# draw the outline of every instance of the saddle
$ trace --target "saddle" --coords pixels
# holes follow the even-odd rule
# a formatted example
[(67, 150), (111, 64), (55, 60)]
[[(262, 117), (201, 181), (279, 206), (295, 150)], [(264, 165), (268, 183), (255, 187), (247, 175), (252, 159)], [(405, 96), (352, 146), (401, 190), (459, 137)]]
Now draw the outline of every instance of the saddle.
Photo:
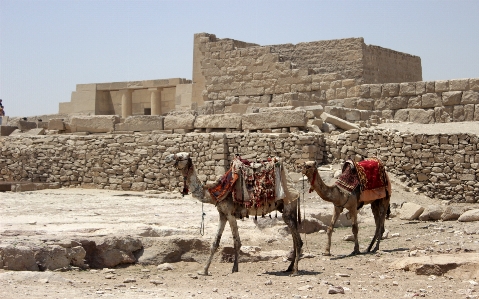
[(383, 164), (382, 161), (377, 158), (369, 158), (359, 162), (356, 162), (348, 159), (343, 166), (342, 172), (335, 184), (345, 193), (350, 194), (356, 191), (360, 193), (359, 202), (367, 204), (372, 202), (372, 201), (386, 197), (386, 190), (391, 195), (391, 185)]
[(232, 161), (230, 169), (217, 181), (217, 183), (208, 189), (211, 196), (217, 203), (220, 202), (229, 195), (232, 194), (234, 202), (248, 208), (253, 207), (258, 208), (270, 203), (285, 198), (285, 193), (281, 181), (281, 164), (277, 158), (269, 158), (268, 160), (260, 162), (251, 162), (237, 157)]

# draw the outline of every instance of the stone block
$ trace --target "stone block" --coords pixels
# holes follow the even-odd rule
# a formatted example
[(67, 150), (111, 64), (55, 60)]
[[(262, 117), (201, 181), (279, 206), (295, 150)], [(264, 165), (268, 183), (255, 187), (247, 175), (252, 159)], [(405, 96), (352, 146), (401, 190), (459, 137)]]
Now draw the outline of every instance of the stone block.
[(363, 98), (367, 98), (370, 97), (370, 88), (368, 84), (364, 84), (359, 86), (359, 97)]
[(273, 111), (265, 113), (260, 113), (244, 114), (242, 117), (242, 124), (243, 130), (248, 130), (267, 129), (289, 127), (305, 127), (307, 122), (305, 110), (287, 110), (285, 111)]
[(475, 105), (474, 116), (474, 121), (479, 121), (479, 104), (477, 104)]
[(357, 100), (357, 103), (355, 108), (361, 110), (374, 110), (374, 106), (375, 100), (374, 100), (370, 98), (361, 98)]
[(409, 109), (409, 121), (412, 122), (416, 123), (427, 124), (434, 123), (435, 121), (435, 114), (434, 110), (413, 109)]
[(382, 84), (369, 84), (370, 96), (372, 98), (377, 98), (381, 97), (382, 89)]
[(416, 83), (414, 82), (411, 82), (407, 83), (400, 83), (399, 88), (399, 95), (401, 96), (416, 95)]
[(23, 135), (26, 136), (32, 136), (45, 135), (45, 129), (41, 128), (35, 128), (24, 132)]
[(359, 110), (346, 110), (346, 120), (349, 121), (357, 121), (361, 120), (361, 114)]
[(416, 82), (416, 95), (421, 95), (425, 93), (426, 93), (426, 82), (422, 82), (423, 81), (419, 82)]
[(402, 96), (396, 96), (398, 97), (393, 97), (391, 101), (390, 109), (396, 110), (399, 109), (404, 109), (408, 107), (408, 97)]
[(469, 79), (469, 88), (470, 90), (479, 91), (479, 78), (473, 78)]
[(435, 91), (435, 81), (429, 81), (425, 83), (425, 93), (434, 93)]
[(394, 116), (394, 120), (399, 120), (397, 121), (405, 122), (409, 121), (409, 109), (401, 109), (397, 111), (396, 112)]
[(469, 79), (451, 79), (453, 80), (449, 80), (449, 90), (452, 91), (464, 91), (469, 89)]
[(6, 126), (2, 125), (1, 127), (0, 125), (0, 136), (8, 136), (14, 132), (17, 128), (16, 126)]
[(139, 115), (137, 116), (130, 116), (125, 119), (124, 123), (119, 123), (115, 125), (115, 131), (135, 131), (140, 132), (145, 131), (164, 130), (164, 116)]
[(214, 114), (223, 114), (225, 109), (225, 101), (223, 100), (218, 100), (213, 102), (213, 108)]
[(442, 207), (438, 205), (429, 205), (424, 209), (423, 213), (419, 216), (419, 220), (424, 221), (433, 221), (440, 220), (443, 213), (443, 207)]
[(461, 104), (479, 104), (479, 92), (471, 91), (466, 91), (462, 93)]
[(449, 81), (447, 80), (438, 80), (440, 81), (435, 81), (435, 91), (436, 93), (441, 92), (449, 91)]
[(387, 110), (382, 110), (381, 113), (381, 117), (387, 119), (394, 119), (394, 112), (393, 110), (385, 109)]
[(422, 97), (421, 95), (417, 95), (419, 96), (411, 97), (408, 100), (408, 108), (421, 108), (422, 106)]
[(71, 117), (70, 126), (72, 133), (79, 132), (102, 133), (106, 133), (115, 131), (115, 124), (120, 123), (120, 117), (113, 115), (99, 115), (97, 116), (75, 116)]
[(456, 122), (460, 122), (465, 120), (464, 110), (464, 106), (462, 105), (455, 105), (453, 109), (453, 121)]
[(452, 91), (448, 92), (443, 92), (442, 95), (442, 102), (444, 106), (448, 106), (460, 104), (462, 96), (462, 92), (460, 91)]
[(314, 105), (316, 106), (304, 106), (300, 108), (304, 110), (307, 112), (312, 112), (312, 113), (316, 118), (320, 118), (321, 114), (325, 111), (324, 110), (323, 106), (319, 105)]
[(241, 114), (237, 114), (229, 113), (231, 114), (207, 115), (200, 115), (196, 117), (194, 124), (194, 128), (201, 129), (205, 128), (220, 129), (226, 128), (235, 129), (241, 129), (241, 121), (242, 117)]
[(37, 124), (35, 122), (20, 120), (18, 122), (18, 128), (22, 131), (27, 131), (32, 129), (37, 128)]
[(450, 111), (449, 110), (443, 107), (436, 107), (434, 108), (435, 118), (435, 122), (440, 123), (448, 123), (452, 121), (452, 109), (450, 114), (448, 111)]
[(374, 107), (375, 110), (387, 110), (391, 109), (391, 104), (392, 98), (388, 97), (382, 97), (380, 98), (375, 100)]
[(50, 119), (48, 123), (48, 130), (56, 130), (61, 131), (65, 130), (65, 125), (63, 119)]
[(423, 95), (422, 96), (422, 108), (431, 108), (438, 107), (442, 106), (442, 98), (440, 94), (436, 93), (427, 93)]
[(474, 104), (466, 104), (468, 105), (464, 105), (464, 121), (474, 121)]
[(249, 106), (248, 104), (234, 104), (232, 105), (231, 106), (231, 113), (241, 114), (245, 114)]
[(194, 115), (190, 113), (185, 113), (183, 114), (171, 115), (167, 115), (164, 119), (164, 129), (167, 130), (184, 129), (188, 130), (192, 130), (194, 129), (195, 115)]
[(400, 216), (399, 217), (400, 219), (405, 220), (417, 220), (424, 210), (424, 207), (421, 206), (417, 204), (409, 202), (405, 202), (407, 203), (404, 203), (399, 211)]
[(399, 94), (399, 84), (397, 83), (385, 83), (382, 88), (382, 92), (381, 96), (384, 97), (391, 97), (398, 96)]
[(327, 113), (323, 113), (320, 118), (324, 121), (323, 122), (332, 124), (344, 130), (357, 129), (359, 129), (359, 126), (356, 125), (345, 120)]

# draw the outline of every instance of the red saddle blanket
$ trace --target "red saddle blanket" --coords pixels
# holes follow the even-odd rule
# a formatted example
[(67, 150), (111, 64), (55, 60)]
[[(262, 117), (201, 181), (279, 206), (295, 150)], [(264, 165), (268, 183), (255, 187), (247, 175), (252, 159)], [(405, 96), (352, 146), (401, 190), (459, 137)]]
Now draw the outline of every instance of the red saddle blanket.
[(266, 161), (262, 163), (245, 163), (245, 160), (235, 159), (232, 164), (231, 168), (220, 178), (214, 186), (208, 189), (209, 193), (216, 202), (220, 202), (232, 192), (234, 202), (247, 207), (261, 207), (275, 200), (276, 199), (275, 186), (275, 161)]
[(378, 158), (370, 158), (359, 162), (347, 161), (344, 166), (342, 174), (339, 177), (336, 183), (344, 192), (351, 193), (359, 186), (361, 192), (381, 188), (388, 187), (388, 180), (386, 172), (382, 163)]

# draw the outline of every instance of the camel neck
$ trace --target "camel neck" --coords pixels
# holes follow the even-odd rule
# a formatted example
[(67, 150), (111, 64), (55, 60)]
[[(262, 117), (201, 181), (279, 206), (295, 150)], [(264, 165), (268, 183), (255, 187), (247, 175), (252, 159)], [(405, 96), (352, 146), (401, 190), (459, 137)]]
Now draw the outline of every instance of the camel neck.
[(204, 203), (211, 203), (211, 199), (209, 195), (205, 190), (203, 185), (199, 179), (195, 169), (192, 165), (191, 168), (185, 173), (186, 177), (186, 181), (188, 188), (191, 193), (192, 197), (193, 197), (200, 201)]
[(320, 175), (317, 169), (308, 179), (311, 185), (311, 189), (314, 189), (317, 193), (323, 200), (331, 202), (333, 201), (332, 194), (334, 187), (329, 186), (325, 184)]

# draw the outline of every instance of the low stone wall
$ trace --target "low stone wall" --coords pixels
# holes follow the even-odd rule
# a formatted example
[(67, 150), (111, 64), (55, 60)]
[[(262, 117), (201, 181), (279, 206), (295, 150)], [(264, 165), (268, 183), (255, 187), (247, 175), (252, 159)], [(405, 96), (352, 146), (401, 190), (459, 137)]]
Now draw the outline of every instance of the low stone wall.
[(161, 191), (178, 189), (182, 183), (181, 175), (175, 168), (166, 166), (164, 162), (166, 155), (183, 151), (190, 152), (195, 166), (202, 181), (214, 181), (224, 173), (235, 153), (240, 153), (245, 159), (262, 159), (270, 155), (278, 155), (285, 161), (287, 168), (291, 168), (299, 160), (322, 160), (324, 149), (323, 135), (316, 133), (300, 134), (285, 133), (275, 134), (247, 133), (243, 134), (229, 133), (213, 133), (209, 134), (192, 133), (188, 134), (119, 134), (78, 136), (74, 135), (63, 135), (20, 137), (6, 137), (0, 141), (0, 181), (24, 181), (54, 183), (59, 183), (61, 187), (78, 186), (86, 188), (94, 188), (118, 190), (157, 190)]
[(471, 134), (420, 134), (402, 133), (395, 131), (362, 129), (360, 130), (351, 130), (327, 139), (326, 143), (327, 161), (334, 161), (343, 160), (350, 156), (358, 158), (376, 156), (384, 161), (388, 171), (397, 175), (408, 185), (431, 197), (446, 200), (477, 202), (479, 198), (479, 136)]

